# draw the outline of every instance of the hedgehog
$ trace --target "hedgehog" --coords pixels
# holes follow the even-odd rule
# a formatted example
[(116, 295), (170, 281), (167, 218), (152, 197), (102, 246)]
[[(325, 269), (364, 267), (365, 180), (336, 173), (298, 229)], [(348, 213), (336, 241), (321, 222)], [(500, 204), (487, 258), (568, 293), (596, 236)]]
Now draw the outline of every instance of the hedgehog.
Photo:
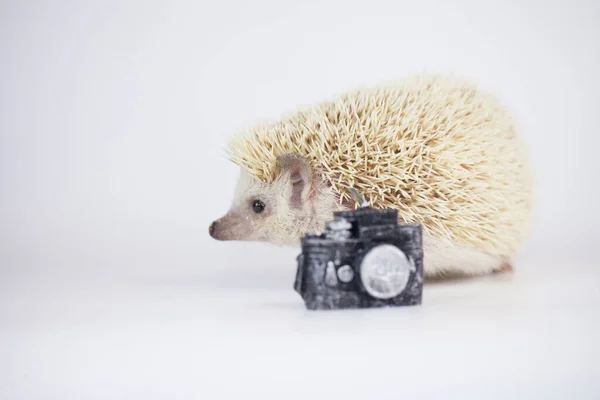
[(521, 251), (530, 231), (533, 209), (533, 178), (526, 145), (518, 133), (514, 119), (498, 98), (471, 82), (453, 75), (413, 74), (406, 78), (369, 87), (360, 87), (311, 106), (300, 107), (278, 120), (263, 121), (232, 137), (225, 150), (226, 158), (241, 168), (229, 210), (209, 225), (209, 233), (215, 240), (264, 242), (282, 246), (297, 246), (305, 233), (322, 231), (334, 212), (355, 209), (359, 206), (350, 192), (355, 189), (371, 207), (396, 209), (400, 224), (420, 224), (422, 228), (423, 261), (425, 277), (444, 276), (455, 273), (472, 276), (512, 270), (515, 256)]

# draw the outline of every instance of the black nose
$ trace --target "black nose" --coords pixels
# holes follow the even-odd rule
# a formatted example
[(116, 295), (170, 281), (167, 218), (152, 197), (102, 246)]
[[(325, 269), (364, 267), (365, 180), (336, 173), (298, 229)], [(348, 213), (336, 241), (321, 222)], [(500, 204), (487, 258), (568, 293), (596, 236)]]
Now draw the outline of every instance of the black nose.
[(213, 221), (209, 227), (209, 235), (212, 236), (213, 236), (215, 229), (216, 229), (217, 221)]

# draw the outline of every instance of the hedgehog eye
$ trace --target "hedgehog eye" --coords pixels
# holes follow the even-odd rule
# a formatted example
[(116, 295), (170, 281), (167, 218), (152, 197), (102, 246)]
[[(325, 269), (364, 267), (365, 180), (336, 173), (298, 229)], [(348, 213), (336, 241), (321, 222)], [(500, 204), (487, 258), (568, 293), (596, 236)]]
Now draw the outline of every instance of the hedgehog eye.
[(255, 213), (260, 213), (264, 211), (265, 206), (263, 202), (259, 200), (254, 200), (252, 203), (252, 208)]

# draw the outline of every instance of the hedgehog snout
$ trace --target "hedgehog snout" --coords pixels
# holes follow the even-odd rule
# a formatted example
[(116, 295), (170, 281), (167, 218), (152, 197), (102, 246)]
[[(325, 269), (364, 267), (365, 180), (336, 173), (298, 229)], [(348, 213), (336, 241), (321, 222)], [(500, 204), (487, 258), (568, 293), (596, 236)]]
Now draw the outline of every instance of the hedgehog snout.
[(220, 232), (219, 226), (219, 220), (215, 220), (210, 224), (209, 229), (209, 235), (214, 239), (219, 240), (223, 240), (222, 235), (218, 232)]
[(214, 221), (210, 224), (209, 229), (209, 235), (214, 238), (214, 233), (216, 228), (217, 222), (218, 221)]
[(209, 235), (214, 239), (221, 241), (239, 240), (247, 235), (244, 228), (248, 227), (242, 224), (237, 214), (228, 213), (224, 216), (212, 222), (209, 226)]

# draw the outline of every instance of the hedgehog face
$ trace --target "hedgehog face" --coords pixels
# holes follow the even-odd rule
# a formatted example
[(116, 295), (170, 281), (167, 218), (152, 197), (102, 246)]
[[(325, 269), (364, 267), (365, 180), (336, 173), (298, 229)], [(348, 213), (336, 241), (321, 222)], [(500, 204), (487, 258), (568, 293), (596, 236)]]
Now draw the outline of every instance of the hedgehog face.
[(336, 205), (334, 198), (311, 169), (303, 158), (293, 154), (287, 154), (277, 158), (275, 179), (270, 183), (262, 183), (251, 176), (242, 168), (236, 188), (233, 201), (227, 213), (212, 224), (209, 230), (211, 236), (218, 240), (253, 241), (268, 242), (281, 245), (296, 245), (304, 231), (321, 229), (320, 222), (324, 220), (317, 214), (330, 212)]

